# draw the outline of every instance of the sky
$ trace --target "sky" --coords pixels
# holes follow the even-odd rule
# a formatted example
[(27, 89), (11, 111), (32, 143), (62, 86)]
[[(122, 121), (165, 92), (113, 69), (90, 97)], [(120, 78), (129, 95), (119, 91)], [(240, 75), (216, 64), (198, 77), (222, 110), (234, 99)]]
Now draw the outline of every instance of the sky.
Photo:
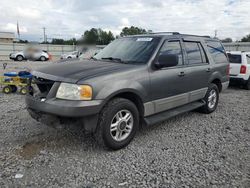
[(250, 33), (250, 0), (121, 0), (59, 0), (19, 0), (1, 0), (0, 11), (0, 31), (8, 31), (17, 33), (17, 22), (18, 20), (21, 39), (26, 39), (34, 41), (43, 41), (43, 27), (46, 27), (46, 34), (48, 39), (53, 38), (59, 38), (68, 39), (73, 37), (80, 38), (83, 33), (93, 27), (112, 31), (116, 36), (120, 33), (123, 27), (132, 25), (156, 32), (167, 31), (174, 31), (182, 33), (214, 36), (215, 30), (217, 30), (217, 37), (222, 38), (230, 37), (234, 40), (239, 40), (244, 36)]

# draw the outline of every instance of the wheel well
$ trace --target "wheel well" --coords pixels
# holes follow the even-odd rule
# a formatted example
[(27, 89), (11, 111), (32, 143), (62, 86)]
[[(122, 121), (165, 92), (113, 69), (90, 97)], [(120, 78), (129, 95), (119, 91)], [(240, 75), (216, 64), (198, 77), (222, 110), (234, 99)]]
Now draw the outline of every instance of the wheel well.
[(214, 83), (216, 86), (217, 84), (217, 86), (219, 90), (220, 93), (222, 89), (222, 85), (220, 80), (219, 79), (215, 79), (210, 83)]
[(118, 97), (127, 99), (133, 102), (136, 106), (139, 112), (139, 114), (142, 118), (144, 115), (144, 107), (143, 103), (141, 99), (137, 94), (130, 92), (123, 92), (125, 93), (121, 93), (116, 95), (112, 97), (112, 99), (114, 98), (118, 98)]

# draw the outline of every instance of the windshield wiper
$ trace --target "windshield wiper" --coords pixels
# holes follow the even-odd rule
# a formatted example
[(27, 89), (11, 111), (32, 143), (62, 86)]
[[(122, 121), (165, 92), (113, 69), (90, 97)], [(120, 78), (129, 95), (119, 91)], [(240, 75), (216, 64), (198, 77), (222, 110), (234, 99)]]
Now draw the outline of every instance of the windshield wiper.
[(119, 58), (109, 57), (102, 57), (104, 58), (100, 58), (104, 60), (117, 61), (121, 63), (127, 63), (123, 61)]
[(89, 58), (93, 60), (99, 60), (93, 56), (91, 57)]

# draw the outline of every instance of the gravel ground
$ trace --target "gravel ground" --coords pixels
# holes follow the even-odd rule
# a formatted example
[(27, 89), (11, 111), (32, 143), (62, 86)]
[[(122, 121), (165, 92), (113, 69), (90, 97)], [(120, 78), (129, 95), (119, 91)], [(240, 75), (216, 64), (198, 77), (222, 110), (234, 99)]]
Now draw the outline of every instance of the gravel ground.
[[(237, 88), (230, 88), (221, 94), (218, 109), (214, 113), (206, 115), (195, 112), (191, 112), (178, 116), (158, 125), (149, 128), (145, 128), (140, 131), (130, 145), (124, 149), (113, 152), (104, 150), (97, 145), (91, 137), (76, 131), (72, 133), (64, 130), (55, 130), (36, 122), (30, 117), (25, 109), (24, 96), (17, 94), (7, 95), (0, 93), (0, 105), (1, 109), (0, 118), (0, 187), (46, 187), (50, 186), (57, 187), (250, 187), (250, 91)], [(50, 63), (34, 62), (9, 62), (7, 71), (22, 70), (26, 67), (35, 68)]]

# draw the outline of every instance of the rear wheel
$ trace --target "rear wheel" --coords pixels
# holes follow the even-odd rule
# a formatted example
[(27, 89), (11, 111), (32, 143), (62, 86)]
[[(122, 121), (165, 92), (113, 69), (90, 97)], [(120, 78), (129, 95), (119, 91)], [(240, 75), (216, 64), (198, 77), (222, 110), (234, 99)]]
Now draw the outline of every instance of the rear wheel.
[(17, 62), (18, 61), (22, 61), (24, 59), (23, 56), (19, 55), (16, 57)]
[(203, 113), (207, 114), (211, 113), (216, 110), (218, 104), (219, 98), (219, 91), (217, 85), (216, 85), (212, 83), (213, 84), (210, 84), (206, 94), (203, 100), (205, 101), (205, 105), (200, 108), (199, 111)]
[(40, 58), (41, 61), (46, 61), (46, 57), (42, 56)]
[(4, 92), (2, 93), (8, 94), (12, 92), (12, 90), (11, 86), (4, 86), (2, 91)]
[(245, 89), (250, 90), (250, 78), (249, 78), (245, 86)]
[(97, 128), (95, 135), (95, 138), (98, 143), (103, 146), (115, 150), (120, 149), (124, 147), (129, 144), (134, 137), (139, 126), (139, 114), (135, 104), (130, 101), (126, 99), (120, 98), (116, 98), (109, 102), (103, 109), (100, 115)]

